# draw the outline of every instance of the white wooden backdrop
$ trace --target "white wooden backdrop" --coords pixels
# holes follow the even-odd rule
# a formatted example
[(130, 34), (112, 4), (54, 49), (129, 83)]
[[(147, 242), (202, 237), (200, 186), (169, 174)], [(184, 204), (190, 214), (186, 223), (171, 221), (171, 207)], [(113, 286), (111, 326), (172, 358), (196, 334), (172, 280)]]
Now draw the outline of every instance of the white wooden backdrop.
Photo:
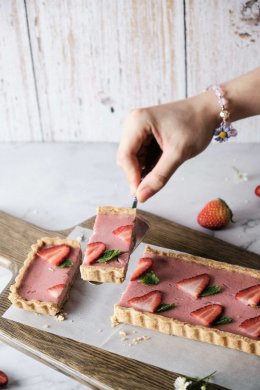
[[(0, 141), (119, 141), (122, 121), (127, 109), (166, 102), (200, 92), (209, 84), (227, 80), (258, 66), (260, 62), (260, 0), (243, 1), (237, 0), (64, 0), (0, 0)], [(260, 142), (260, 117), (239, 122), (237, 127), (241, 129), (238, 140)]]

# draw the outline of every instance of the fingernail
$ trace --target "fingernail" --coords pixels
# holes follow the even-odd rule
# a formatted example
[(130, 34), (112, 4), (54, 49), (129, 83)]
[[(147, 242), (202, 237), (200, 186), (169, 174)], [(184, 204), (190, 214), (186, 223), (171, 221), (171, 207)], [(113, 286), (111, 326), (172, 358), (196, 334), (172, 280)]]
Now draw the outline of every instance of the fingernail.
[(140, 202), (144, 202), (153, 195), (154, 195), (155, 191), (153, 190), (149, 187), (145, 187), (141, 189), (140, 192), (137, 193), (138, 201)]

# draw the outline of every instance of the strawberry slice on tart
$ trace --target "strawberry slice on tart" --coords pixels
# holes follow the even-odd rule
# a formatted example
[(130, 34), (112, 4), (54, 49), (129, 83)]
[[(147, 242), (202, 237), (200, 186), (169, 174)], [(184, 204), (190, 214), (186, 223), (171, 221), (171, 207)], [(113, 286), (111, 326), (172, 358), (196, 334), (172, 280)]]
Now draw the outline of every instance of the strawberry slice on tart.
[(65, 287), (65, 284), (58, 284), (53, 286), (49, 288), (48, 289), (48, 293), (54, 298), (58, 298), (61, 294), (63, 291)]
[(120, 226), (115, 229), (112, 231), (113, 235), (114, 235), (121, 240), (129, 244), (131, 243), (131, 241), (133, 230), (134, 225), (130, 224), (128, 225)]
[(235, 298), (243, 303), (243, 304), (251, 306), (255, 306), (259, 304), (260, 302), (260, 284), (256, 284), (258, 285), (251, 286), (236, 293), (236, 294)]
[(152, 259), (148, 257), (144, 258), (140, 258), (138, 262), (137, 267), (133, 273), (130, 279), (132, 281), (133, 281), (139, 278), (141, 275), (152, 267), (153, 263)]
[(210, 278), (209, 275), (205, 273), (206, 274), (202, 274), (194, 276), (190, 278), (184, 279), (178, 282), (177, 283), (177, 287), (183, 291), (189, 294), (195, 298), (198, 298), (205, 288), (208, 286)]
[(57, 245), (46, 248), (40, 249), (42, 250), (37, 251), (37, 255), (43, 259), (49, 262), (52, 266), (57, 266), (64, 261), (63, 260), (69, 255), (70, 251), (70, 247), (67, 245), (63, 244), (61, 245)]
[(206, 326), (213, 324), (215, 320), (219, 317), (223, 310), (222, 306), (218, 304), (212, 304), (205, 306), (198, 309), (190, 313), (192, 317), (199, 321), (201, 323)]
[(240, 324), (239, 327), (242, 331), (249, 335), (253, 337), (260, 337), (260, 316), (258, 316), (248, 319), (247, 319)]
[(157, 307), (161, 304), (162, 298), (162, 292), (158, 290), (154, 290), (144, 295), (136, 297), (134, 297), (128, 300), (128, 304), (132, 307), (137, 310), (143, 311), (147, 311), (153, 313), (156, 311)]
[(106, 249), (106, 245), (102, 242), (92, 242), (87, 245), (85, 254), (84, 263), (84, 264), (88, 265), (93, 263), (104, 253)]

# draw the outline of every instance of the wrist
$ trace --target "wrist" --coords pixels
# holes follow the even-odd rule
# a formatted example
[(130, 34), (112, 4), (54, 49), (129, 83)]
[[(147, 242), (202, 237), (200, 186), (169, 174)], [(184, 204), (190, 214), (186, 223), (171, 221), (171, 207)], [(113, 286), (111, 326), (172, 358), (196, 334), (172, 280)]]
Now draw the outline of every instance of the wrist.
[(196, 116), (200, 118), (203, 126), (209, 133), (213, 136), (215, 129), (220, 125), (221, 119), (219, 115), (220, 111), (217, 100), (213, 93), (210, 91), (206, 91), (198, 95), (189, 98)]
[(226, 82), (222, 84), (227, 96), (229, 103), (229, 110), (231, 114), (231, 120), (234, 121), (246, 118), (247, 117), (258, 115), (260, 114), (260, 66), (254, 70), (248, 73), (230, 81)]

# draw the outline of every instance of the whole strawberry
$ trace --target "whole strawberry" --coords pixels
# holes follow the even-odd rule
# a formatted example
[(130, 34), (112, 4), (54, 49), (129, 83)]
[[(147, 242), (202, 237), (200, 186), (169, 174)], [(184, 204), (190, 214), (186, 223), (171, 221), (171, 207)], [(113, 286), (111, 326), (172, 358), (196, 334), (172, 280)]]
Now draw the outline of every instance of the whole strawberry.
[(8, 376), (2, 371), (0, 371), (0, 388), (5, 387), (8, 383)]
[(255, 192), (256, 196), (260, 197), (260, 185), (259, 185), (255, 188)]
[(231, 210), (223, 199), (216, 199), (207, 203), (203, 208), (198, 215), (197, 220), (199, 224), (203, 227), (214, 230), (223, 228), (231, 221), (233, 215)]

